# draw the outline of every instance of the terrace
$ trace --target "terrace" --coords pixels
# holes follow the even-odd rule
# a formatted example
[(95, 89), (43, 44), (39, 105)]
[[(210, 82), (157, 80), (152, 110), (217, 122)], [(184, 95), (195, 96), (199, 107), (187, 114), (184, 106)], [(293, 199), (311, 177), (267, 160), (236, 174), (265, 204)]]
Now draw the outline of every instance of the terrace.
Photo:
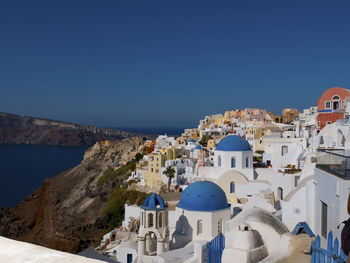
[(344, 149), (318, 149), (317, 152), (317, 161), (316, 168), (327, 172), (347, 180), (349, 179), (350, 181), (350, 156), (346, 155)]

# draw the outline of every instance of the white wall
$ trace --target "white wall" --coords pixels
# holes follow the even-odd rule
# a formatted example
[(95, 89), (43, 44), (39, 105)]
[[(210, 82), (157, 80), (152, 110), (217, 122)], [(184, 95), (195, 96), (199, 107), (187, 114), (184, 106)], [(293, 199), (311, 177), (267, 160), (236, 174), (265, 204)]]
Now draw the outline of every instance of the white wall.
[[(192, 241), (199, 240), (204, 240), (209, 241), (218, 235), (218, 225), (219, 219), (222, 219), (222, 230), (223, 232), (225, 222), (231, 219), (231, 215), (230, 208), (220, 210), (211, 212), (191, 211), (176, 207), (175, 215), (176, 221), (175, 225), (178, 227), (181, 226), (180, 220), (185, 219), (186, 225), (184, 226), (185, 230), (183, 234), (191, 238)], [(202, 233), (197, 234), (198, 230), (198, 220), (202, 220)], [(176, 230), (179, 231), (179, 229)]]
[(141, 212), (141, 210), (140, 206), (132, 205), (125, 204), (125, 214), (124, 212), (125, 217), (123, 223), (121, 224), (125, 227), (128, 227), (131, 218), (135, 218), (135, 219), (140, 216)]
[(289, 229), (291, 231), (293, 230), (297, 223), (306, 221), (313, 232), (315, 230), (314, 223), (314, 215), (315, 185), (311, 176), (310, 179), (305, 181), (305, 183), (301, 183), (295, 191), (283, 201), (281, 201), (282, 213), (282, 221)]
[(315, 227), (316, 233), (321, 235), (321, 201), (327, 204), (327, 216), (328, 214), (327, 223), (327, 235), (330, 230), (333, 232), (334, 238), (337, 237), (340, 241), (340, 234), (343, 226), (338, 229), (336, 228), (342, 221), (346, 220), (349, 216), (347, 213), (347, 204), (348, 198), (350, 191), (350, 180), (344, 180), (334, 175), (328, 173), (317, 168), (315, 170), (316, 191), (315, 202)]
[[(240, 170), (243, 169), (248, 169), (253, 167), (253, 152), (251, 151), (221, 151), (215, 150), (214, 153), (214, 167), (227, 169), (231, 169), (231, 158), (235, 156), (236, 162), (236, 166), (234, 169)], [(218, 161), (218, 157), (221, 156), (221, 166), (219, 166)], [(248, 167), (246, 167), (246, 158), (248, 158), (249, 164), (248, 162)]]

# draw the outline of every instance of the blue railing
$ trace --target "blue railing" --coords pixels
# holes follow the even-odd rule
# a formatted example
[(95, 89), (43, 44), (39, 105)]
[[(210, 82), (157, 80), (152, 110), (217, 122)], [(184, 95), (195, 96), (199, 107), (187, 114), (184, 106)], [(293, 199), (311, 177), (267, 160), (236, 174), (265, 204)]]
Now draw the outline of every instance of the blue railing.
[(327, 249), (322, 249), (321, 246), (320, 236), (317, 236), (315, 241), (312, 242), (312, 246), (311, 263), (321, 263), (319, 262), (325, 263), (323, 262), (330, 263), (345, 263), (347, 260), (347, 258), (343, 251), (339, 246), (339, 242), (337, 238), (335, 239), (333, 244), (333, 235), (331, 231), (330, 231), (328, 235), (327, 244)]
[(209, 242), (207, 244), (207, 263), (221, 263), (221, 259), (223, 251), (225, 247), (225, 238), (223, 234), (221, 232), (219, 235)]

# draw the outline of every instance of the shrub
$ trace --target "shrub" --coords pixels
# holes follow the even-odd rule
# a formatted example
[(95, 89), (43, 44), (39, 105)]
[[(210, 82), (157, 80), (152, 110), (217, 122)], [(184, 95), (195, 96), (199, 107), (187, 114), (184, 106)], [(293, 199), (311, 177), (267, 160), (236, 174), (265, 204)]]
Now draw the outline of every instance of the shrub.
[(100, 177), (97, 184), (99, 186), (103, 185), (105, 183), (110, 180), (121, 178), (125, 180), (126, 179), (130, 176), (131, 172), (135, 170), (137, 161), (136, 159), (133, 159), (126, 164), (115, 171), (114, 169), (110, 167), (105, 171), (104, 172), (103, 176)]
[(203, 135), (200, 141), (199, 140), (199, 144), (201, 144), (203, 146), (207, 146), (207, 143), (210, 138), (210, 136), (208, 135)]
[(116, 227), (120, 226), (121, 223), (124, 217), (125, 207), (125, 203), (132, 205), (136, 204), (139, 206), (141, 206), (148, 195), (146, 193), (135, 190), (131, 190), (129, 191), (123, 188), (118, 187), (109, 197), (108, 202), (104, 210), (105, 217), (109, 225), (110, 230)]

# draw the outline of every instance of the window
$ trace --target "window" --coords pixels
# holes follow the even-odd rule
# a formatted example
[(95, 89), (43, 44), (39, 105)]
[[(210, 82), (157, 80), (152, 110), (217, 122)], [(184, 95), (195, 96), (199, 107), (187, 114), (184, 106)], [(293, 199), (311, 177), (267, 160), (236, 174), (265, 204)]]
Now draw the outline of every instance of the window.
[(345, 109), (345, 101), (341, 101), (341, 108), (344, 109)]
[(331, 108), (331, 104), (330, 101), (325, 101), (325, 107), (326, 109), (330, 109)]
[(235, 157), (232, 157), (231, 160), (231, 168), (235, 168), (236, 166), (236, 161)]
[(327, 123), (327, 125), (331, 124), (331, 121), (327, 121), (326, 125)]
[(158, 217), (158, 224), (160, 228), (161, 228), (163, 224), (162, 225), (163, 221), (163, 216), (161, 212)]
[(198, 220), (197, 223), (197, 235), (202, 234), (203, 230), (203, 225), (202, 220)]
[(297, 187), (300, 177), (301, 176), (295, 176), (294, 179), (294, 186)]
[(230, 184), (230, 193), (235, 193), (235, 184), (236, 183), (232, 182)]
[(248, 169), (249, 165), (249, 159), (250, 158), (246, 157), (246, 166)]
[(317, 128), (320, 128), (320, 121), (318, 121), (317, 124)]
[(321, 235), (325, 238), (327, 238), (327, 204), (326, 204), (321, 201)]
[(221, 156), (219, 154), (218, 159), (218, 166), (221, 167)]
[(153, 214), (151, 213), (149, 214), (148, 215), (148, 225), (149, 229), (151, 227), (153, 227)]
[(288, 146), (282, 146), (281, 153), (282, 156), (286, 155), (288, 152)]
[(219, 219), (218, 224), (218, 234), (222, 233), (222, 219)]
[(283, 200), (283, 190), (280, 186), (277, 190), (277, 196), (278, 200)]

